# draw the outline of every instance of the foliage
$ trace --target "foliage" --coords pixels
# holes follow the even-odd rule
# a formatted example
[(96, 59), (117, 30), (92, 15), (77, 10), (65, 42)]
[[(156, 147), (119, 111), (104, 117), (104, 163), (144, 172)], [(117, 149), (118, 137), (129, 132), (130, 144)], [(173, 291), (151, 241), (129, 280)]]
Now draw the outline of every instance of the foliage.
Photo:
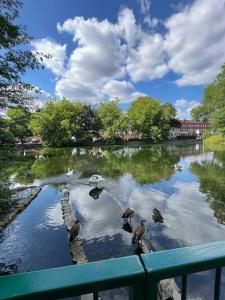
[(84, 105), (80, 103), (74, 103), (64, 98), (59, 101), (51, 101), (47, 102), (43, 109), (39, 112), (32, 115), (29, 127), (35, 136), (39, 137), (43, 141), (45, 145), (52, 146), (56, 146), (71, 145), (75, 142), (79, 143), (84, 142), (91, 138), (91, 131), (98, 127), (99, 120), (98, 119), (94, 112), (91, 112), (91, 108)]
[(225, 151), (218, 151), (220, 152), (215, 151), (213, 161), (205, 161), (201, 163), (196, 162), (192, 163), (190, 169), (193, 173), (199, 177), (200, 183), (200, 190), (208, 197), (206, 198), (209, 203), (210, 207), (214, 210), (214, 214), (217, 219), (219, 223), (225, 224), (225, 217), (224, 213), (225, 209), (225, 184), (224, 186), (225, 178)]
[(28, 104), (32, 98), (32, 94), (30, 91), (34, 92), (34, 87), (31, 85), (22, 81), (20, 76), (25, 73), (27, 69), (34, 69), (40, 67), (40, 60), (42, 60), (44, 56), (39, 53), (33, 53), (32, 51), (28, 50), (23, 46), (29, 45), (31, 41), (31, 37), (25, 32), (24, 27), (15, 23), (14, 20), (18, 16), (19, 10), (23, 3), (19, 0), (1, 0), (0, 3), (0, 109), (3, 109), (7, 107), (14, 107), (15, 105)]
[(224, 149), (225, 145), (225, 137), (224, 137), (220, 135), (216, 135), (209, 137), (205, 139), (204, 140), (204, 146), (209, 149), (213, 149), (214, 150), (216, 146), (216, 149), (220, 149), (220, 148)]
[(114, 100), (104, 104), (101, 104), (97, 110), (97, 114), (102, 124), (103, 128), (103, 134), (102, 134), (104, 139), (109, 141), (119, 137), (128, 129), (128, 123), (126, 114), (122, 112), (122, 111), (119, 107), (119, 103), (118, 98)]
[(176, 114), (176, 110), (171, 104), (167, 103), (160, 105), (159, 101), (148, 97), (140, 97), (133, 102), (128, 112), (129, 119), (132, 129), (147, 136), (149, 136), (155, 141), (156, 141), (162, 138), (166, 138), (168, 134), (170, 127), (171, 122), (174, 118)]
[(32, 134), (29, 128), (28, 129), (28, 125), (30, 121), (31, 114), (29, 110), (27, 108), (23, 107), (19, 107), (17, 108), (10, 108), (7, 110), (8, 122), (9, 127), (10, 131), (13, 135), (13, 136), (17, 138), (23, 143), (26, 138), (32, 135)]
[(201, 105), (192, 109), (192, 117), (197, 120), (209, 120), (215, 130), (220, 134), (225, 135), (225, 63), (221, 68), (221, 72), (217, 75), (216, 79), (212, 84), (208, 85), (204, 91), (204, 96)]
[(8, 120), (5, 119), (0, 117), (0, 146), (2, 147), (4, 145), (9, 145), (14, 143), (14, 137), (10, 131), (9, 129), (9, 125)]

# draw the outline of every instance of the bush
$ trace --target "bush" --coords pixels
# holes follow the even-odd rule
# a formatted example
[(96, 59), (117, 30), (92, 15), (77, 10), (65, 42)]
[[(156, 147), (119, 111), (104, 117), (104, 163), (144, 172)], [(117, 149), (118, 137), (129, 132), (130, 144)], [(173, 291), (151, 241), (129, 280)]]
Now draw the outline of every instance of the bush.
[(203, 135), (202, 135), (204, 140), (213, 136), (212, 132), (208, 130), (204, 132)]
[(223, 148), (224, 150), (225, 144), (225, 136), (219, 135), (215, 135), (205, 139), (204, 142), (204, 146), (207, 148), (212, 148), (213, 146), (214, 150), (216, 146), (218, 148), (216, 149)]

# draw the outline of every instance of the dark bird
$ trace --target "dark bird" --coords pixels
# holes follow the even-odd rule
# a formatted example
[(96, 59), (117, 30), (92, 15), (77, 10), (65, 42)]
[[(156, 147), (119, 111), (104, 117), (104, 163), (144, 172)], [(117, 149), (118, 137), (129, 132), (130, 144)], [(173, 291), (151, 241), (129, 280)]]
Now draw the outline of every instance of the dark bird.
[(73, 225), (70, 231), (70, 242), (75, 241), (73, 240), (78, 240), (79, 233), (80, 229), (80, 221), (78, 220), (76, 220)]
[(92, 189), (91, 189), (89, 193), (89, 194), (92, 198), (96, 200), (97, 199), (98, 199), (103, 190), (103, 188), (100, 188), (96, 187)]
[(132, 233), (133, 231), (133, 226), (128, 222), (126, 223), (124, 223), (122, 227), (122, 229), (123, 229), (129, 233)]
[(134, 216), (135, 212), (136, 211), (132, 208), (127, 208), (123, 214), (122, 217), (124, 219), (128, 219), (128, 223), (130, 221), (131, 223), (131, 218)]
[(154, 207), (153, 212), (152, 218), (155, 223), (164, 223), (164, 219), (163, 216), (162, 216), (160, 211), (156, 208), (155, 209)]
[(145, 233), (145, 229), (146, 231), (145, 226), (146, 220), (141, 220), (141, 223), (134, 231), (132, 239), (132, 243), (134, 244), (138, 242), (139, 244), (139, 241), (141, 246), (142, 244), (143, 238)]

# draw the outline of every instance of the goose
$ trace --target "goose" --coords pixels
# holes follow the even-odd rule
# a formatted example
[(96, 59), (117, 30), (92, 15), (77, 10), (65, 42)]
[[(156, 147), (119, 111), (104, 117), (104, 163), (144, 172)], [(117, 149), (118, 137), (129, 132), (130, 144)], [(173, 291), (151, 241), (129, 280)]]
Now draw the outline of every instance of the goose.
[(132, 239), (132, 243), (134, 244), (138, 242), (139, 244), (139, 241), (141, 246), (142, 246), (143, 236), (144, 238), (145, 230), (146, 230), (145, 227), (146, 220), (142, 219), (144, 220), (141, 220), (141, 223), (134, 231)]
[(131, 219), (134, 215), (135, 214), (135, 210), (132, 208), (127, 208), (124, 212), (122, 216), (123, 219), (128, 219), (128, 223), (130, 221), (131, 223)]
[(79, 237), (80, 226), (81, 228), (80, 224), (80, 221), (78, 220), (76, 220), (73, 225), (70, 231), (70, 242), (73, 242), (75, 240), (79, 240), (78, 235)]
[(160, 211), (156, 208), (155, 209), (154, 207), (153, 212), (152, 218), (155, 223), (164, 223), (164, 219)]
[(92, 175), (89, 179), (89, 184), (91, 185), (95, 185), (93, 186), (97, 187), (98, 183), (103, 181), (105, 180), (102, 176), (94, 174), (95, 175)]

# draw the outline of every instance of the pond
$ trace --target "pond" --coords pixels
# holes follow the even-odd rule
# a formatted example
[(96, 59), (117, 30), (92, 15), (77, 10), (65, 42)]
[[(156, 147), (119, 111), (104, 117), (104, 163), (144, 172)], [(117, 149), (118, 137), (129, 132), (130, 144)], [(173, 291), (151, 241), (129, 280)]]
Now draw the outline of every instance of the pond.
[[(23, 185), (31, 186), (44, 185), (43, 189), (25, 210), (15, 218), (13, 222), (0, 234), (0, 263), (18, 262), (16, 272), (23, 272), (72, 264), (72, 260), (68, 245), (68, 235), (63, 222), (60, 199), (63, 197), (62, 184), (67, 183), (70, 187), (70, 203), (73, 215), (80, 220), (81, 226), (80, 236), (87, 260), (92, 261), (134, 254), (135, 248), (131, 242), (132, 234), (122, 229), (123, 223), (121, 216), (126, 207), (133, 207), (136, 213), (132, 220), (132, 225), (137, 226), (143, 218), (147, 221), (147, 231), (144, 238), (147, 246), (154, 251), (204, 243), (225, 240), (225, 150), (215, 151), (206, 151), (201, 144), (178, 144), (172, 143), (165, 145), (117, 146), (92, 147), (28, 150), (9, 155), (9, 159), (2, 160), (1, 177), (2, 181), (0, 195), (7, 196), (10, 192), (8, 187), (14, 188)], [(201, 297), (201, 299), (213, 299), (213, 286), (211, 282), (214, 272), (205, 272), (195, 275), (191, 275), (188, 282), (188, 293), (190, 297)], [(104, 188), (96, 194), (91, 186), (86, 185), (91, 174), (99, 174), (105, 178), (103, 184)], [(154, 224), (152, 217), (152, 211), (155, 206), (160, 210), (165, 220), (164, 224)], [(221, 299), (225, 299), (225, 284), (223, 278)], [(67, 176), (67, 172), (73, 170), (72, 176)], [(108, 295), (105, 299), (112, 299)]]

